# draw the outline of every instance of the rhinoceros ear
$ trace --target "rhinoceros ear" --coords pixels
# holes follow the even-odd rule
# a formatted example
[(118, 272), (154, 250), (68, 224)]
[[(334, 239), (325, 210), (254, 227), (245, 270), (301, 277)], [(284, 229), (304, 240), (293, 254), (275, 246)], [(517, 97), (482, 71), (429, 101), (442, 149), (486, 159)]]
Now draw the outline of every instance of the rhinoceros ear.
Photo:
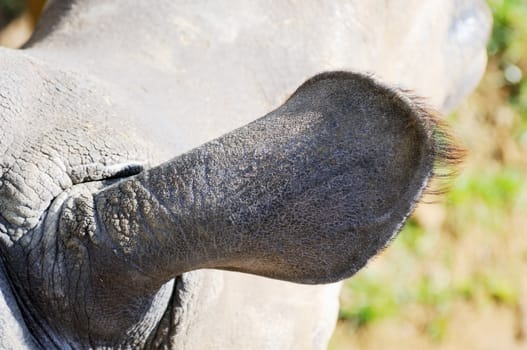
[[(116, 243), (124, 243), (127, 259), (148, 273), (165, 280), (186, 271), (201, 268), (213, 268), (233, 270), (302, 283), (320, 283), (336, 281), (352, 275), (389, 242), (399, 230), (434, 174), (434, 165), (438, 159), (455, 159), (455, 153), (430, 112), (403, 92), (391, 89), (364, 75), (342, 72), (320, 74), (307, 81), (279, 108), (261, 119), (102, 192), (96, 198), (97, 207), (106, 230)], [(121, 227), (112, 223), (112, 217), (124, 218), (136, 232), (123, 232)]]

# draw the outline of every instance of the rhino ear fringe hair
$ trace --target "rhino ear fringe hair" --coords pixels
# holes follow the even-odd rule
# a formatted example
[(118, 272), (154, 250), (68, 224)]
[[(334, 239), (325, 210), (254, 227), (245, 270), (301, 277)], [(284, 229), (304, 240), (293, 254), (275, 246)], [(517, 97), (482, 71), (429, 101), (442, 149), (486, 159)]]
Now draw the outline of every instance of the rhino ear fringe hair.
[[(434, 161), (434, 167), (431, 176), (431, 180), (427, 184), (422, 195), (438, 196), (444, 194), (450, 190), (453, 178), (459, 174), (460, 166), (466, 157), (467, 153), (466, 149), (460, 146), (449, 125), (444, 121), (442, 113), (432, 107), (427, 103), (426, 99), (416, 94), (413, 90), (400, 88), (387, 87), (389, 93), (393, 94), (393, 99), (399, 99), (405, 102), (410, 108), (415, 117), (411, 122), (412, 124), (417, 122), (421, 123), (432, 142), (431, 149), (433, 153)], [(374, 73), (369, 72), (364, 75), (373, 80), (378, 84), (386, 86)], [(425, 203), (434, 203), (435, 201), (425, 201)]]
[(417, 116), (417, 120), (422, 122), (433, 143), (432, 146), (433, 155), (435, 160), (432, 175), (432, 181), (429, 182), (424, 192), (426, 194), (435, 196), (444, 194), (449, 191), (452, 183), (452, 179), (459, 174), (460, 166), (467, 154), (466, 149), (459, 145), (449, 126), (442, 118), (441, 113), (427, 105), (424, 99), (414, 94), (411, 90), (394, 90), (397, 95), (403, 96)]

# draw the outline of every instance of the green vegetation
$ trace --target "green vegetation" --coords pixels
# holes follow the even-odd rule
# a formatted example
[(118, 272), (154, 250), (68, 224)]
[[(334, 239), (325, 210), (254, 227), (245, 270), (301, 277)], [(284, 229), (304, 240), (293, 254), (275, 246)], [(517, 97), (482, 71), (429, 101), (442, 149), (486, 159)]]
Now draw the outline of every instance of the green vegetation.
[(525, 40), (527, 37), (527, 2), (523, 0), (487, 0), (492, 8), (494, 20), (494, 26), (490, 42), (488, 48), (489, 55), (498, 61), (500, 67), (503, 71), (506, 85), (509, 85), (509, 100), (512, 106), (522, 113), (523, 119), (527, 118), (527, 80), (522, 76), (521, 72), (527, 72), (527, 47)]
[(398, 291), (394, 290), (388, 290), (376, 279), (362, 274), (356, 278), (349, 280), (346, 285), (347, 289), (352, 290), (352, 300), (348, 303), (343, 304), (340, 310), (339, 315), (340, 319), (350, 320), (356, 327), (362, 327), (382, 318), (391, 316), (399, 311), (400, 299), (404, 299), (403, 295), (398, 295)]
[(475, 222), (493, 229), (498, 230), (508, 218), (508, 214), (517, 204), (518, 197), (526, 183), (525, 175), (521, 170), (514, 168), (501, 167), (494, 169), (482, 169), (478, 172), (471, 172), (467, 171), (461, 174), (455, 181), (451, 191), (447, 196), (447, 202), (449, 206), (449, 212), (450, 220), (458, 225), (458, 229), (456, 231), (462, 234), (462, 229), (473, 224)]
[(15, 17), (22, 12), (26, 5), (26, 1), (24, 0), (0, 0), (0, 18), (11, 19)]

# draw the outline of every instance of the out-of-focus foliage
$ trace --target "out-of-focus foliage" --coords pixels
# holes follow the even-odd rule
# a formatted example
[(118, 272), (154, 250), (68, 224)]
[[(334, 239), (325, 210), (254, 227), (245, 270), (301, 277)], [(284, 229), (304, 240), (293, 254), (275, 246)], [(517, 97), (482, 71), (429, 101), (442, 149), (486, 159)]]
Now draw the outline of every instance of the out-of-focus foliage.
[(493, 9), (494, 25), (492, 36), (488, 48), (489, 55), (494, 56), (499, 60), (500, 67), (504, 73), (505, 83), (510, 86), (510, 103), (527, 117), (527, 81), (522, 73), (527, 71), (527, 46), (525, 42), (527, 39), (527, 1), (523, 0), (488, 0)]
[(26, 0), (0, 0), (0, 18), (5, 22), (9, 21), (17, 16), (22, 12), (26, 5)]
[(487, 70), (478, 89), (458, 111), (446, 119), (468, 151), (468, 156), (446, 195), (424, 199), (435, 204), (421, 204), (391, 247), (353, 278), (345, 282), (341, 298), (340, 319), (330, 349), (515, 349), (527, 349), (527, 78), (527, 0), (488, 0), (494, 19), (494, 26), (488, 47), (489, 61)]

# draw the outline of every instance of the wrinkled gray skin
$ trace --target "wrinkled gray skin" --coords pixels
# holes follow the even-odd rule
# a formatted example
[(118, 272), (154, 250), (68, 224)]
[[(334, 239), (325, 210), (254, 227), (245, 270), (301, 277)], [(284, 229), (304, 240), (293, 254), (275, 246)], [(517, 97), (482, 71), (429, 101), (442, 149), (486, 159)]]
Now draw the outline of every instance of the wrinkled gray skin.
[(338, 284), (314, 286), (303, 285), (334, 282), (354, 274), (395, 235), (432, 175), (434, 159), (441, 153), (428, 112), (406, 95), (364, 75), (341, 72), (322, 74), (300, 85), (319, 72), (337, 70), (372, 72), (384, 82), (413, 89), (443, 111), (450, 109), (474, 87), (483, 72), (490, 17), (482, 0), (304, 1), (204, 1), (77, 0), (52, 2), (33, 38), (22, 51), (0, 49), (0, 230), (2, 263), (0, 273), (0, 349), (139, 348), (208, 349), (324, 349), (336, 319)]

